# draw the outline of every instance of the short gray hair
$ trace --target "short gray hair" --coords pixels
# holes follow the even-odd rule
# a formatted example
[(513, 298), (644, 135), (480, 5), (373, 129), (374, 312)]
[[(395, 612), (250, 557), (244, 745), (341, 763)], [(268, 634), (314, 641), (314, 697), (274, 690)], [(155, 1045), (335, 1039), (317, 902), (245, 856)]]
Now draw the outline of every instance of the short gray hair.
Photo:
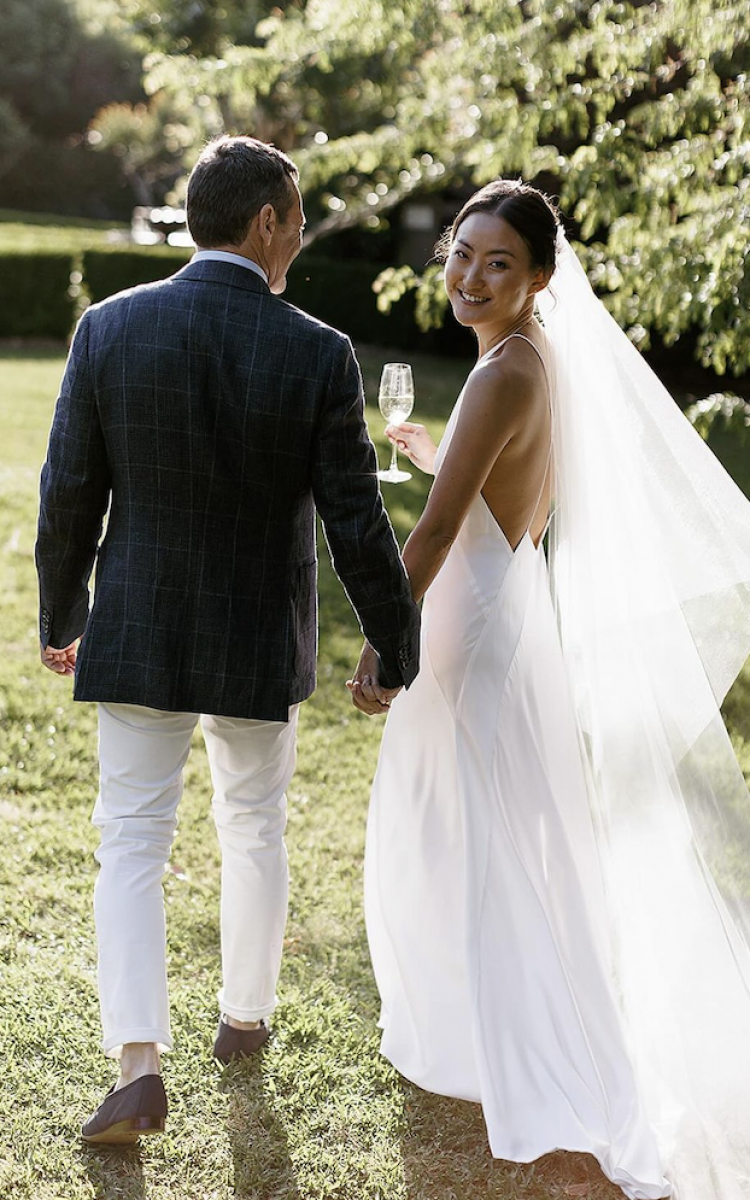
[(287, 155), (273, 146), (248, 136), (229, 136), (225, 135), (211, 141), (202, 152), (189, 177), (187, 192), (187, 223), (194, 242), (199, 246), (207, 248), (223, 245), (238, 245), (244, 240), (251, 222), (264, 205), (272, 204), (283, 226), (294, 198), (290, 180), (297, 181), (298, 169)]

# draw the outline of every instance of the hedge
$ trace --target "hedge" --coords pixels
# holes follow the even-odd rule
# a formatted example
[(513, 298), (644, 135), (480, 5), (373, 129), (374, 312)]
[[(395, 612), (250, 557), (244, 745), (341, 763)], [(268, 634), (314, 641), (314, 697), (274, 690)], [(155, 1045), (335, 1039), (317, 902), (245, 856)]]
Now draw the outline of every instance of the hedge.
[(19, 250), (7, 250), (0, 259), (0, 337), (46, 337), (60, 339), (68, 337), (73, 321), (75, 301), (71, 288), (71, 275), (77, 263), (73, 252)]
[[(292, 265), (284, 298), (346, 333), (355, 341), (408, 349), (425, 346), (436, 337), (422, 335), (414, 322), (414, 294), (409, 294), (386, 316), (378, 311), (372, 285), (383, 266), (361, 261), (344, 261), (304, 254)], [(0, 336), (40, 336), (67, 337), (72, 328), (74, 301), (69, 294), (71, 270), (79, 264), (71, 252), (22, 254), (0, 252)], [(169, 276), (189, 260), (189, 251), (168, 247), (126, 247), (85, 248), (81, 256), (82, 290), (93, 303), (122, 290)], [(447, 338), (444, 330), (439, 340)]]
[[(372, 284), (382, 268), (376, 264), (338, 261), (303, 254), (291, 267), (284, 298), (346, 333), (355, 340), (378, 342), (401, 347), (413, 347), (421, 336), (414, 323), (413, 300), (411, 295), (394, 308), (390, 317), (378, 312)], [(189, 256), (185, 251), (157, 248), (130, 249), (114, 248), (86, 250), (83, 255), (84, 287), (93, 303), (120, 290), (167, 276), (185, 264)]]
[(119, 291), (167, 277), (184, 266), (191, 256), (189, 251), (165, 247), (131, 248), (111, 247), (84, 250), (82, 258), (83, 286), (93, 304)]
[(386, 315), (378, 311), (372, 284), (383, 269), (383, 265), (356, 261), (340, 261), (303, 254), (291, 266), (284, 298), (330, 325), (348, 334), (354, 342), (372, 343), (409, 349), (426, 342), (424, 336), (417, 328), (414, 317), (414, 296), (410, 293)]

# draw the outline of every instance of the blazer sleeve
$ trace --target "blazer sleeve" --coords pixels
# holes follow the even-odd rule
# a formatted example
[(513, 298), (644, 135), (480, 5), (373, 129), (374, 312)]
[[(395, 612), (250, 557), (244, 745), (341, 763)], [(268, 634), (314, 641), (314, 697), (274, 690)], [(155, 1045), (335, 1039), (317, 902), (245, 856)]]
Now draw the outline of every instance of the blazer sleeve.
[(90, 314), (86, 313), (78, 325), (71, 347), (54, 413), (46, 460), (41, 473), (39, 522), (35, 552), (40, 592), (40, 637), (43, 647), (65, 648), (83, 634), (88, 617), (89, 599), (88, 586), (110, 494), (110, 474), (104, 439), (95, 398), (89, 359)]
[(377, 476), (377, 461), (364, 418), (364, 397), (360, 370), (348, 337), (341, 337), (335, 354), (314, 451), (312, 471), (313, 494), (337, 574), (358, 617), (363, 633), (382, 659), (381, 681), (385, 687), (409, 686), (419, 668), (419, 610), (414, 601), (397, 542), (381, 498)]

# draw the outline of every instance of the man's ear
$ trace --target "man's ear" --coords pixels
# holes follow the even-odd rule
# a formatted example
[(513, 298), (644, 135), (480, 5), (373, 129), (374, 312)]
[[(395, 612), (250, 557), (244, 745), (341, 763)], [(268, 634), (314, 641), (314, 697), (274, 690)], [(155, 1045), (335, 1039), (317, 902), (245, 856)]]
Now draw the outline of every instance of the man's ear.
[(267, 203), (258, 211), (257, 217), (259, 234), (264, 244), (268, 246), (272, 239), (279, 220), (273, 204)]

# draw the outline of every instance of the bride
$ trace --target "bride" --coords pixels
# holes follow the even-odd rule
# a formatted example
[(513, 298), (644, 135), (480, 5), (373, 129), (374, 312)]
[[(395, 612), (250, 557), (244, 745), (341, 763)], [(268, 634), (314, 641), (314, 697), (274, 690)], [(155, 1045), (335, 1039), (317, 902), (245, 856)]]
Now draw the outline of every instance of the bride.
[(369, 714), (389, 710), (370, 807), (365, 867), (366, 917), (373, 964), (382, 1000), (382, 1051), (403, 1075), (429, 1091), (481, 1102), (493, 1155), (525, 1163), (555, 1149), (588, 1152), (630, 1200), (747, 1200), (750, 1195), (750, 800), (718, 708), (750, 649), (750, 506), (593, 294), (547, 198), (527, 185), (501, 180), (478, 191), (458, 214), (445, 244), (445, 286), (455, 317), (477, 333), (478, 355), (437, 449), (419, 424), (393, 425), (388, 434), (418, 467), (436, 476), (427, 504), (403, 551), (415, 598), (423, 599), (422, 670), (409, 691), (397, 695), (379, 686), (377, 657), (366, 643), (350, 689), (355, 705)]

